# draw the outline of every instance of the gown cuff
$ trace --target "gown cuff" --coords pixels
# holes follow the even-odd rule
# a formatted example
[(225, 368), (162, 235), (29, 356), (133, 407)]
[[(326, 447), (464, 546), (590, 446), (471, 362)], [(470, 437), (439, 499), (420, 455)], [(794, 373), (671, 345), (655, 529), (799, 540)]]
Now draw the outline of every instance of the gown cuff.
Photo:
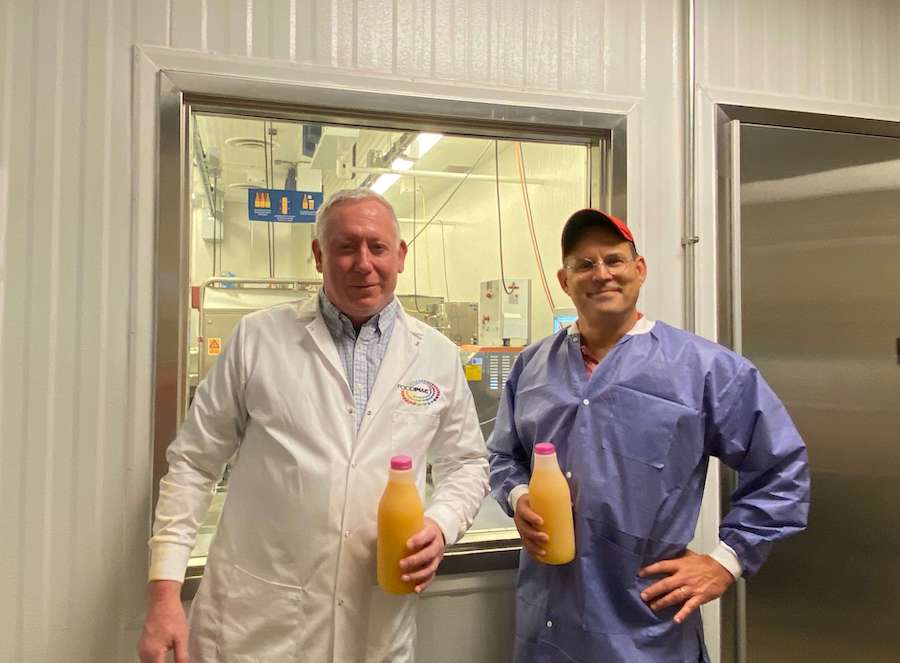
[(740, 578), (742, 574), (742, 568), (736, 553), (732, 548), (721, 540), (718, 545), (710, 554), (710, 556), (728, 570), (735, 579)]
[(151, 559), (148, 577), (148, 581), (161, 580), (172, 580), (180, 582), (184, 581), (187, 566), (190, 558), (191, 548), (182, 544), (167, 542), (154, 542), (151, 546)]
[(514, 487), (509, 493), (508, 498), (508, 502), (513, 514), (515, 514), (516, 506), (518, 501), (521, 496), (526, 494), (529, 492), (529, 488), (528, 484), (521, 484)]

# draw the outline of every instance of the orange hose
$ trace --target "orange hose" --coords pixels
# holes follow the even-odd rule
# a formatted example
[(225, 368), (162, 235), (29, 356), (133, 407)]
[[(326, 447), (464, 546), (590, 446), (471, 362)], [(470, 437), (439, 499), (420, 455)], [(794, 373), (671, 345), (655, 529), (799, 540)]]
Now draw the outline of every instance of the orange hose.
[(529, 197), (525, 180), (524, 167), (524, 160), (522, 150), (521, 142), (514, 142), (517, 170), (521, 187), (525, 212), (530, 236), (534, 253), (538, 267), (539, 276), (552, 314), (555, 310), (555, 306), (545, 274), (534, 228), (534, 224)]

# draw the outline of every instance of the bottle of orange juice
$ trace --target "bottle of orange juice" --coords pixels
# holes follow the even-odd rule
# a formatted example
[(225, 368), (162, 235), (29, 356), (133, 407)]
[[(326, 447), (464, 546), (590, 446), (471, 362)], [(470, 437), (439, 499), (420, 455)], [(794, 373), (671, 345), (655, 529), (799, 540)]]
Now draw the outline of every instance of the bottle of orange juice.
[(424, 527), (424, 509), (416, 487), (411, 457), (404, 455), (398, 455), (391, 458), (389, 479), (378, 508), (377, 573), (378, 584), (387, 592), (394, 594), (406, 594), (414, 591), (414, 583), (401, 581), (400, 560), (410, 554), (406, 546), (406, 541)]
[(543, 520), (543, 525), (539, 528), (548, 535), (549, 540), (544, 546), (546, 553), (540, 560), (545, 563), (557, 565), (569, 563), (575, 556), (574, 528), (571, 495), (568, 483), (559, 466), (554, 445), (548, 441), (534, 445), (534, 465), (529, 487), (529, 498), (531, 507)]

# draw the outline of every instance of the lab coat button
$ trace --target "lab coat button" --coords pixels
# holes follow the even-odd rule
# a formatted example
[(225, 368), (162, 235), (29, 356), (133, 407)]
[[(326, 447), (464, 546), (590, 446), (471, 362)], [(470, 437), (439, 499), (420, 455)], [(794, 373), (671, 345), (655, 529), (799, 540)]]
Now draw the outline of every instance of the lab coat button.
[(583, 399), (583, 401), (582, 401), (584, 405), (589, 405), (590, 403), (591, 402), (587, 399)]
[(349, 530), (345, 530), (344, 533), (344, 538), (349, 538), (350, 534), (350, 532)]

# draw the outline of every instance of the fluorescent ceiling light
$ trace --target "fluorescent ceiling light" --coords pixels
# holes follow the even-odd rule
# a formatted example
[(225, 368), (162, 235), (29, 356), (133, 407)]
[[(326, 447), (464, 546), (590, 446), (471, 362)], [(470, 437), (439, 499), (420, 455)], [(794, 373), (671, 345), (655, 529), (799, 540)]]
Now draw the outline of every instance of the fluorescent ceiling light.
[(405, 171), (409, 170), (412, 166), (414, 162), (408, 159), (402, 157), (398, 157), (393, 160), (390, 167), (394, 170)]
[[(420, 133), (416, 138), (416, 154), (405, 155), (395, 158), (391, 163), (392, 170), (404, 172), (410, 170), (415, 162), (411, 159), (405, 157), (410, 156), (416, 159), (422, 158), (442, 137), (442, 134), (436, 133)], [(383, 195), (401, 176), (396, 173), (384, 173), (378, 177), (374, 183), (370, 188), (378, 193)]]
[(370, 189), (382, 195), (400, 178), (400, 174), (386, 173), (385, 174), (381, 174), (371, 186)]
[(422, 157), (442, 138), (442, 134), (436, 133), (420, 133), (416, 139), (418, 146), (418, 158)]

